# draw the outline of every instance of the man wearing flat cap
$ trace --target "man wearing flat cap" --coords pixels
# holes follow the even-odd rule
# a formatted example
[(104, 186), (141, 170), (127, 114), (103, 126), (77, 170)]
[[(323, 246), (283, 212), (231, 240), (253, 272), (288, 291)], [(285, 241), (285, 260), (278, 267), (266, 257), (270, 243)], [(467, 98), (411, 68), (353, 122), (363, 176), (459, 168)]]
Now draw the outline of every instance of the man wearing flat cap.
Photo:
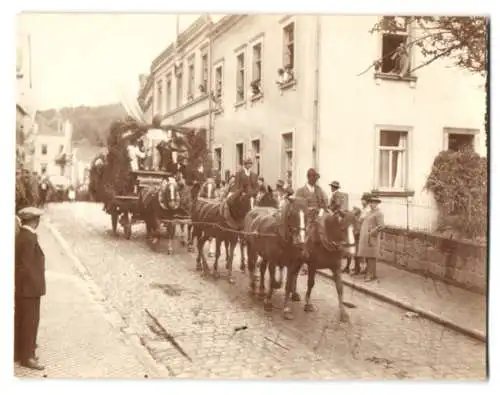
[(340, 211), (338, 210), (343, 210), (347, 211), (348, 207), (347, 206), (347, 198), (346, 194), (342, 193), (340, 190), (340, 183), (337, 181), (333, 181), (329, 184), (332, 193), (329, 204), (329, 209), (335, 212)]
[(245, 189), (254, 196), (256, 196), (259, 188), (258, 183), (258, 177), (256, 173), (251, 170), (253, 163), (252, 158), (248, 158), (244, 161), (243, 166), (235, 175), (235, 190)]
[(380, 240), (381, 232), (384, 227), (384, 217), (379, 208), (381, 201), (377, 196), (369, 196), (368, 201), (370, 208), (369, 212), (362, 222), (361, 226), (358, 250), (358, 257), (364, 258), (366, 261), (366, 276), (365, 281), (372, 281), (376, 279), (376, 262), (380, 252)]
[(38, 242), (38, 238), (36, 233), (43, 211), (34, 207), (28, 207), (21, 210), (17, 214), (22, 224), (15, 241), (15, 313), (14, 348), (14, 360), (20, 362), (21, 366), (37, 370), (44, 370), (43, 366), (39, 364), (38, 359), (35, 354), (40, 313), (40, 298), (46, 293), (45, 274), (45, 259), (44, 254)]

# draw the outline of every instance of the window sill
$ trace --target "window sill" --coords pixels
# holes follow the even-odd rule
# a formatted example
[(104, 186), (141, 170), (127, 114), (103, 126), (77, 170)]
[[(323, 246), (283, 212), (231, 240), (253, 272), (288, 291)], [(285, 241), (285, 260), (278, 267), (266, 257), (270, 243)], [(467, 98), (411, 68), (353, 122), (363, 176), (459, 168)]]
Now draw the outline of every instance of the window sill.
[(375, 79), (379, 79), (393, 81), (407, 82), (411, 82), (415, 83), (417, 81), (417, 77), (409, 75), (410, 76), (401, 76), (397, 74), (394, 74), (377, 72), (373, 74)]
[(251, 102), (256, 102), (261, 100), (262, 98), (263, 100), (263, 93), (257, 93), (259, 94), (255, 94), (251, 96)]
[(239, 101), (234, 104), (234, 107), (235, 109), (241, 107), (245, 105), (245, 99), (244, 99), (240, 101)]
[(293, 87), (295, 87), (297, 83), (297, 80), (295, 79), (291, 79), (291, 80), (286, 82), (280, 83), (278, 81), (278, 85), (279, 87), (282, 91), (290, 89)]
[(378, 190), (375, 189), (371, 191), (371, 194), (378, 197), (398, 197), (402, 198), (413, 197), (415, 194), (415, 192), (411, 190), (396, 191)]

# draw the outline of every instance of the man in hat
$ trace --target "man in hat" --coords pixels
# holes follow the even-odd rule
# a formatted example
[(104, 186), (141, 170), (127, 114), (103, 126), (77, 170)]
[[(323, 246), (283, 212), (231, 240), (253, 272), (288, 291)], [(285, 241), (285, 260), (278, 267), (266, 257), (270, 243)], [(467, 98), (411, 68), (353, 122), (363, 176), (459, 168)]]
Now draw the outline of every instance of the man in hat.
[(365, 259), (367, 267), (365, 281), (372, 281), (376, 279), (376, 262), (380, 252), (380, 240), (381, 232), (384, 227), (384, 217), (379, 208), (381, 201), (378, 197), (370, 196), (368, 199), (370, 210), (361, 225), (359, 243), (357, 256)]
[[(361, 200), (361, 208), (355, 207), (353, 211), (354, 211), (354, 219), (353, 228), (354, 238), (356, 246), (356, 256), (354, 259), (355, 264), (353, 274), (365, 274), (366, 268), (362, 270), (361, 265), (364, 259), (358, 255), (360, 234), (361, 226), (370, 209), (369, 205), (370, 193), (363, 193)], [(349, 273), (351, 261), (351, 257), (348, 257), (346, 266), (343, 270), (344, 273)]]
[(44, 366), (40, 365), (35, 354), (40, 313), (40, 298), (46, 293), (45, 274), (45, 259), (44, 254), (38, 242), (36, 231), (43, 211), (34, 207), (28, 207), (17, 212), (22, 224), (15, 241), (15, 317), (14, 340), (14, 360), (20, 362), (21, 366), (37, 370), (43, 370)]
[(309, 223), (318, 214), (321, 209), (326, 210), (327, 209), (328, 201), (326, 194), (322, 189), (317, 183), (320, 177), (319, 173), (315, 169), (311, 168), (307, 171), (307, 183), (302, 187), (298, 188), (295, 194), (296, 198), (301, 198), (307, 201), (307, 203), (309, 210)]
[(253, 162), (251, 158), (247, 158), (244, 162), (243, 166), (235, 175), (235, 189), (237, 190), (241, 189), (245, 189), (254, 196), (256, 196), (258, 191), (258, 177), (256, 173), (251, 170)]
[(329, 184), (332, 193), (329, 204), (329, 209), (335, 212), (341, 210), (348, 210), (347, 203), (347, 198), (344, 193), (340, 192), (340, 185), (338, 181), (333, 181)]

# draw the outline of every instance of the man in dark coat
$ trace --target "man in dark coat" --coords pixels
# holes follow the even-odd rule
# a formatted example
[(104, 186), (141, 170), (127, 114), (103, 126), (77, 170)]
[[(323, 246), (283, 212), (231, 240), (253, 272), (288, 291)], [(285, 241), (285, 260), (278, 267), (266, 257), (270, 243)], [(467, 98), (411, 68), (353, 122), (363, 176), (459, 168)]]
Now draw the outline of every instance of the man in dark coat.
[(235, 190), (245, 189), (252, 195), (256, 196), (258, 191), (258, 177), (256, 173), (251, 170), (253, 163), (252, 159), (249, 158), (244, 161), (244, 167), (238, 171), (235, 176)]
[(37, 370), (43, 370), (44, 366), (40, 365), (35, 354), (40, 313), (40, 298), (46, 293), (45, 274), (45, 256), (38, 242), (36, 231), (43, 211), (33, 207), (28, 207), (19, 211), (18, 216), (22, 223), (21, 228), (16, 237), (15, 246), (15, 317), (14, 340), (14, 360), (20, 362), (21, 366)]

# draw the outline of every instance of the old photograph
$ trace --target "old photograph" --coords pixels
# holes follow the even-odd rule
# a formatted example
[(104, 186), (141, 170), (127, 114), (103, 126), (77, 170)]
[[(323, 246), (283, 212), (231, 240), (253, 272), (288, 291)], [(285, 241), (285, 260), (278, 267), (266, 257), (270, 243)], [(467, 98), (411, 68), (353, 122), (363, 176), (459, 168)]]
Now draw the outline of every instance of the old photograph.
[(398, 381), (488, 380), (487, 346), (488, 275), (489, 19), (482, 15), (200, 14), (135, 13), (22, 13), (16, 16), (16, 52), (15, 255), (12, 265), (14, 296), (13, 375), (19, 379), (205, 379)]

